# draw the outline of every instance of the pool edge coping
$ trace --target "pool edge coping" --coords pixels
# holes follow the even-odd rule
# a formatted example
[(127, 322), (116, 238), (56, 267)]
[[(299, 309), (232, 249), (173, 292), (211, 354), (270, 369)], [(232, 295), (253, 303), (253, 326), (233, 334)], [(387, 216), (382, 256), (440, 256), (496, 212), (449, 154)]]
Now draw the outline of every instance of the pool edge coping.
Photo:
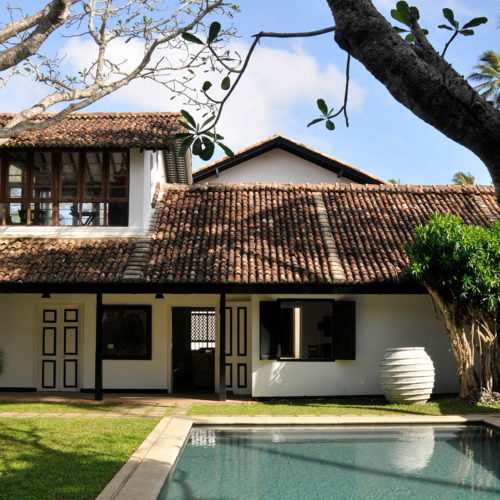
[(277, 425), (294, 426), (317, 425), (369, 425), (396, 424), (400, 425), (431, 424), (435, 425), (448, 424), (482, 423), (491, 426), (500, 431), (500, 416), (477, 414), (468, 415), (424, 416), (360, 416), (356, 417), (318, 416), (297, 417), (287, 416), (272, 417), (266, 416), (188, 416), (164, 417), (99, 495), (96, 500), (152, 500), (156, 500), (185, 443), (193, 425), (209, 426), (226, 425)]

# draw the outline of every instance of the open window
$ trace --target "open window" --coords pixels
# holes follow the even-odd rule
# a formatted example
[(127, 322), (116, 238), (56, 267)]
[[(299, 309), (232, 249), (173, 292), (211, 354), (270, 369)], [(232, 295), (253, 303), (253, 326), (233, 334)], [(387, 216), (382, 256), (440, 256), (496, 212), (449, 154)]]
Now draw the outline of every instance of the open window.
[(152, 360), (151, 321), (151, 306), (147, 306), (139, 305), (135, 306), (129, 305), (105, 305), (103, 309), (102, 338), (103, 336), (103, 359), (140, 360)]
[(313, 361), (331, 361), (337, 359), (355, 359), (355, 303), (351, 301), (313, 300), (281, 300), (277, 301), (261, 301), (260, 306), (260, 359), (269, 359)]

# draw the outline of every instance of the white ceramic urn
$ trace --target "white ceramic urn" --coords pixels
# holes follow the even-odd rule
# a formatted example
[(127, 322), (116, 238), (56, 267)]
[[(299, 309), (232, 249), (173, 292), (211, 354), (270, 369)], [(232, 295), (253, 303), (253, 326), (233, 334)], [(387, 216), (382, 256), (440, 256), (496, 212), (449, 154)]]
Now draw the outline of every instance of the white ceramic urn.
[(386, 349), (385, 356), (380, 365), (380, 382), (384, 393), (387, 400), (393, 403), (412, 405), (423, 404), (427, 402), (433, 390), (435, 376), (433, 363), (423, 347), (411, 347), (407, 348), (394, 348)]

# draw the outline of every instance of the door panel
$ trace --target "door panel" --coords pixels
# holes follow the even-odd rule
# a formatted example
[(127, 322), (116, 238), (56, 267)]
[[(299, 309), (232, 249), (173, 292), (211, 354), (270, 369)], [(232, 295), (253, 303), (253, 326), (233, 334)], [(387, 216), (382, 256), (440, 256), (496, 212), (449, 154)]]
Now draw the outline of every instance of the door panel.
[(226, 372), (226, 389), (236, 394), (251, 394), (251, 337), (249, 334), (249, 319), (250, 303), (228, 303), (226, 306), (226, 348), (225, 352)]
[(80, 330), (79, 317), (79, 309), (73, 305), (69, 306), (58, 305), (43, 307), (41, 311), (40, 348), (41, 364), (39, 386), (41, 390), (68, 391), (78, 390), (79, 350), (79, 334)]

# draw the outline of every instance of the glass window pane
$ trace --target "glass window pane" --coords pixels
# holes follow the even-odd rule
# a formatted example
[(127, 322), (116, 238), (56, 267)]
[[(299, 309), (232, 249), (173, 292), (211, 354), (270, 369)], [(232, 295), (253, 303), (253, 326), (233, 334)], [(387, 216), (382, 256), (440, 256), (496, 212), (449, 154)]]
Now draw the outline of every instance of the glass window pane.
[(26, 191), (26, 153), (9, 152), (8, 155), (8, 197), (13, 198), (24, 198)]
[(82, 225), (91, 226), (100, 226), (105, 225), (104, 214), (104, 203), (82, 203)]
[(61, 198), (78, 198), (78, 163), (79, 165), (78, 156), (78, 152), (64, 152), (61, 159), (62, 163), (61, 182)]
[(78, 203), (59, 203), (59, 225), (68, 226), (79, 226), (79, 207)]
[(87, 152), (85, 155), (85, 198), (101, 198), (103, 194), (102, 190), (103, 176), (103, 153), (97, 152)]
[(117, 202), (113, 203), (108, 203), (108, 226), (128, 226), (128, 209), (129, 205), (128, 202), (122, 202), (118, 203)]
[(282, 358), (307, 359), (331, 359), (332, 355), (332, 306), (330, 301), (315, 301), (282, 301), (282, 353)]
[(27, 204), (23, 203), (6, 203), (6, 225), (27, 225)]
[(109, 180), (109, 198), (126, 198), (127, 194), (128, 180), (127, 157), (126, 152), (112, 152), (110, 155)]
[(31, 217), (30, 221), (31, 225), (41, 225), (46, 226), (52, 224), (52, 203), (31, 203), (30, 206)]
[(34, 152), (33, 169), (33, 198), (51, 198), (51, 193), (52, 168), (51, 161), (51, 153), (41, 152)]

